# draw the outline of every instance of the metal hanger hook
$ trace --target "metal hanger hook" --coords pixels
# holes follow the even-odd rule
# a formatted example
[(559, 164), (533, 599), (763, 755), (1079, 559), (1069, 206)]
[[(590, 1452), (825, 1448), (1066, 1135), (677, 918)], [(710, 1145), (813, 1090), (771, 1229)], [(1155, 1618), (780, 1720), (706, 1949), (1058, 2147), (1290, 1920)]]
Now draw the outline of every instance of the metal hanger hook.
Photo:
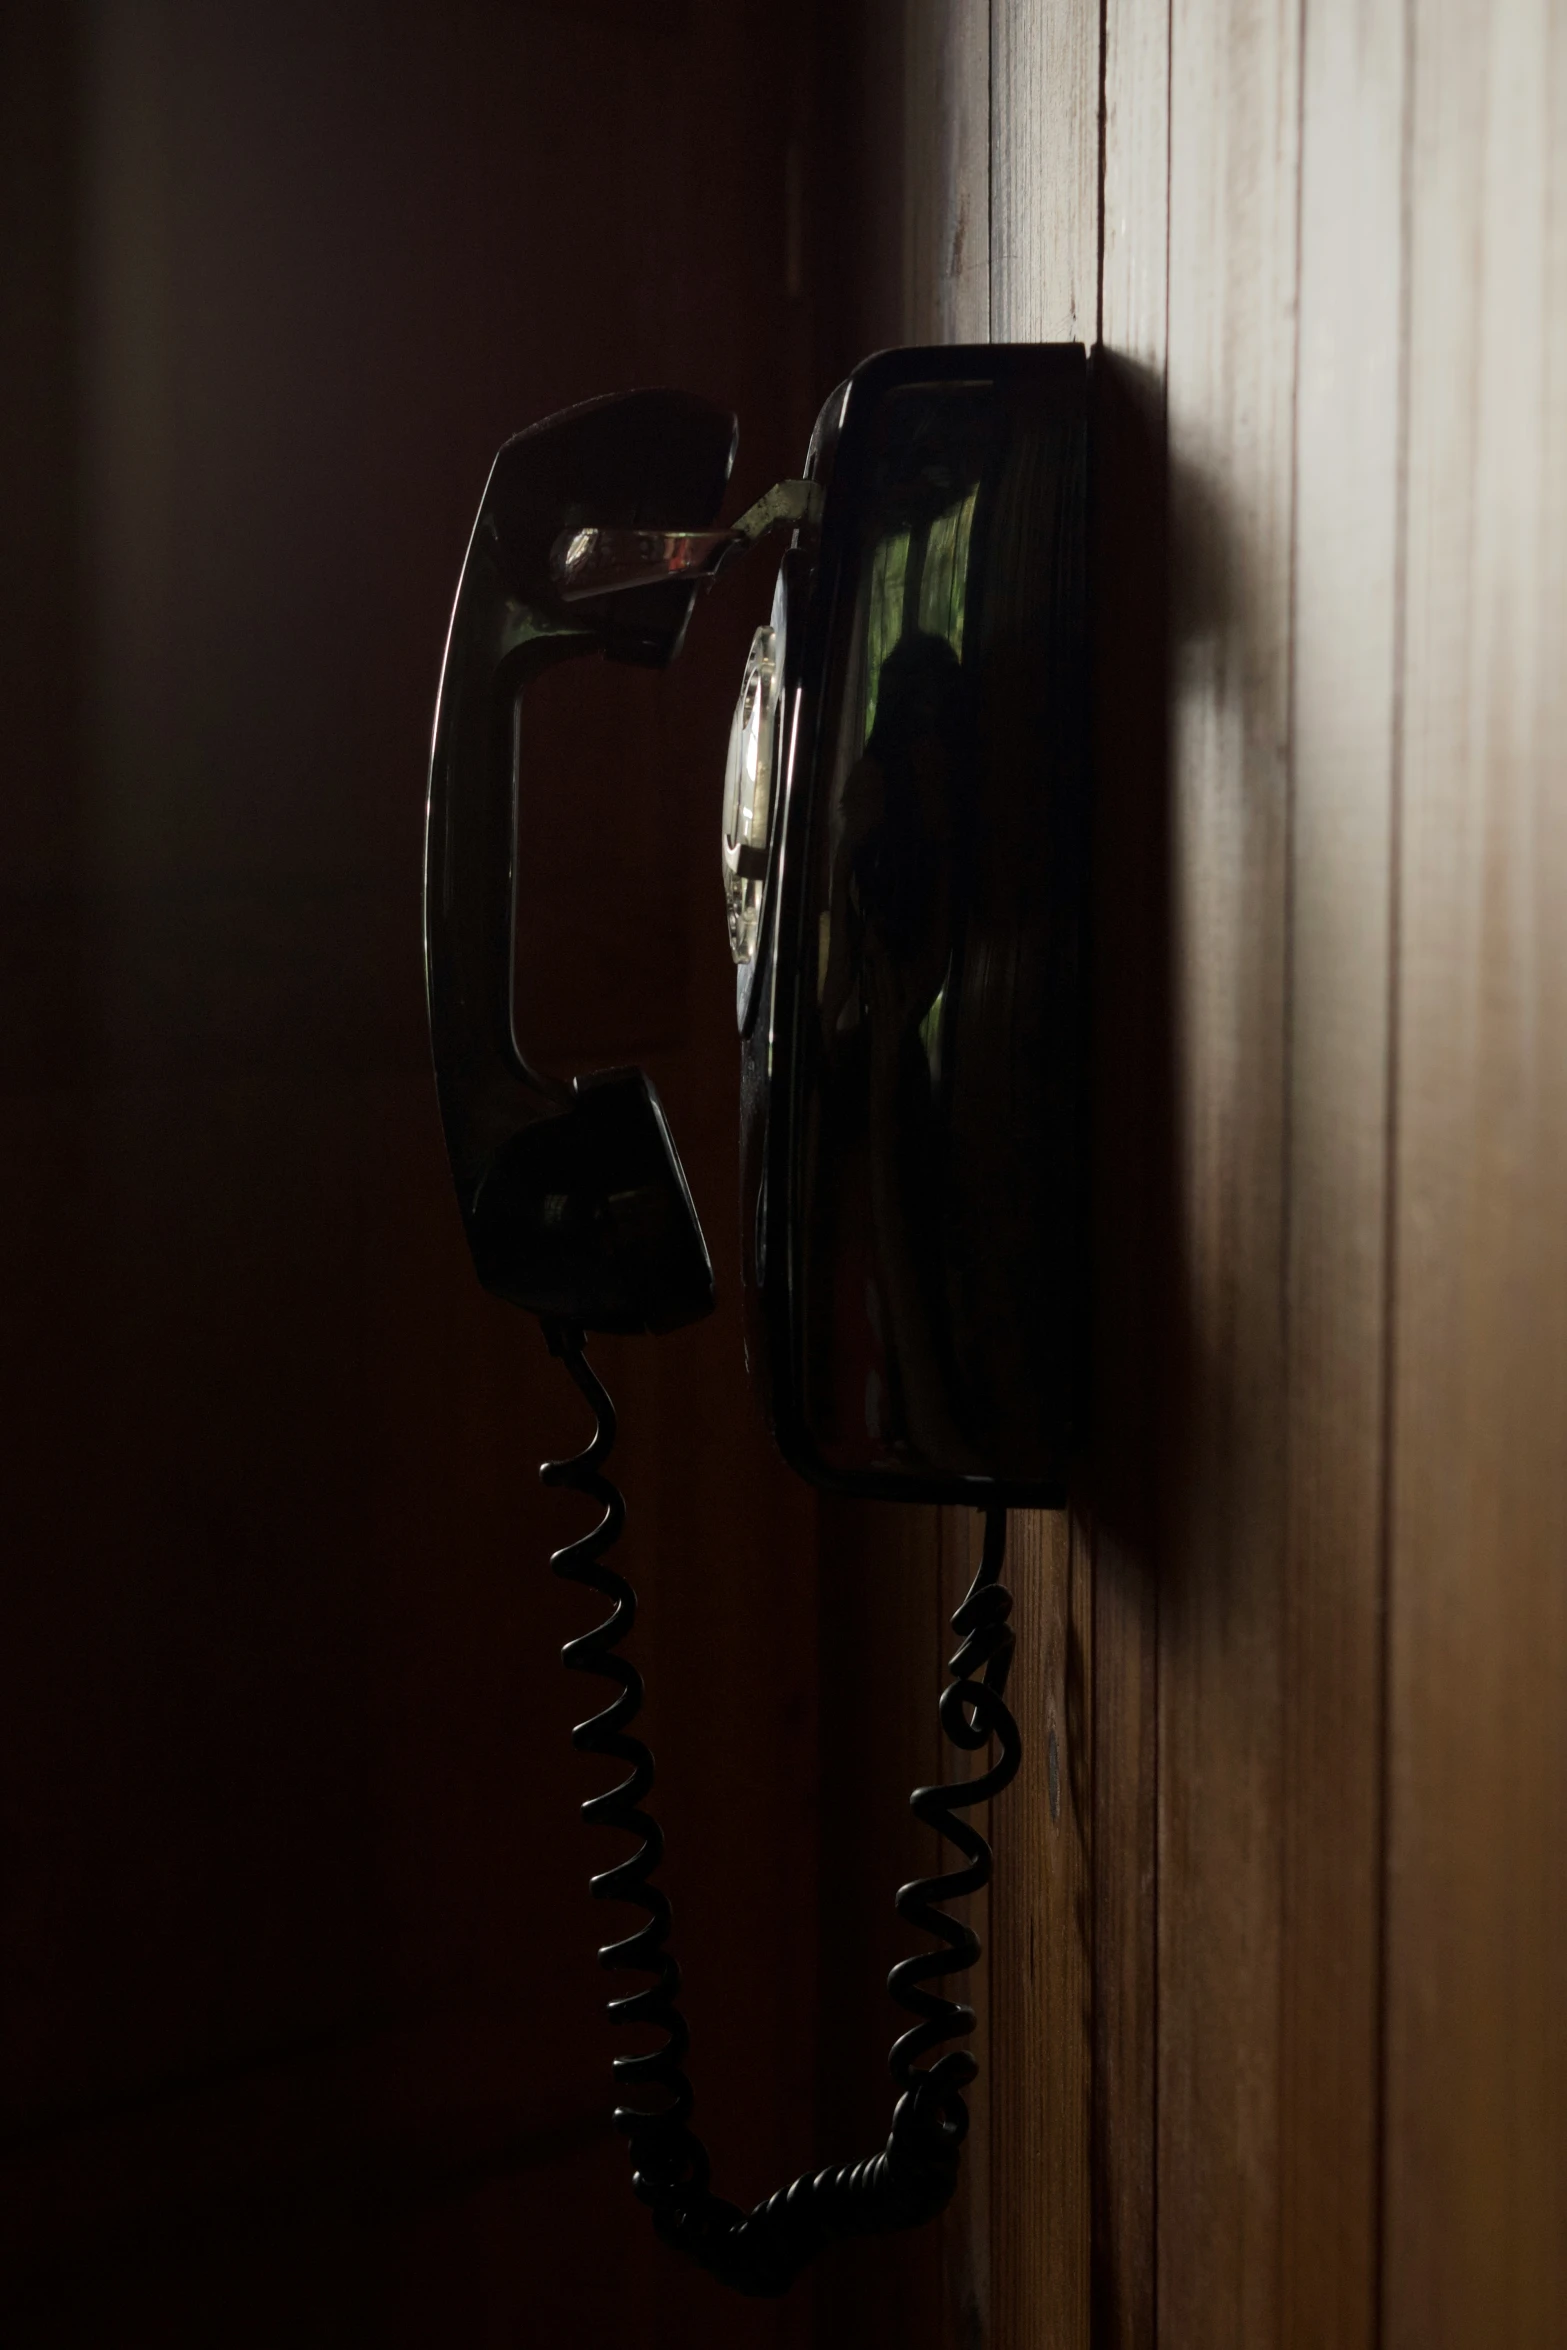
[(683, 578), (695, 584), (708, 585), (731, 556), (776, 530), (818, 527), (824, 495), (816, 482), (790, 478), (774, 485), (725, 531), (684, 532), (585, 527), (561, 532), (550, 551), (549, 572), (564, 603)]

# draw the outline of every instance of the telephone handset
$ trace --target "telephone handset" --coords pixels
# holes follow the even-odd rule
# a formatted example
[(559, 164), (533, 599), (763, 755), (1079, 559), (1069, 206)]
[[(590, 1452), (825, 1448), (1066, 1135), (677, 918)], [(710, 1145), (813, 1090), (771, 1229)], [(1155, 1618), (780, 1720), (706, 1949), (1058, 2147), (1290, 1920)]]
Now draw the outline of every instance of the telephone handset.
[[(821, 411), (801, 480), (780, 484), (728, 530), (715, 527), (738, 433), (730, 414), (689, 394), (646, 390), (587, 403), (521, 433), (498, 454), (475, 522), (449, 629), (432, 752), (425, 877), (427, 999), (443, 1127), (475, 1270), (493, 1294), (534, 1311), (598, 1420), (587, 1452), (543, 1472), (602, 1504), (600, 1523), (552, 1564), (615, 1603), (607, 1622), (567, 1647), (567, 1664), (612, 1680), (620, 1693), (574, 1739), (630, 1766), (630, 1777), (584, 1809), (642, 1841), (593, 1891), (643, 1908), (646, 1925), (600, 1957), (650, 1978), (611, 2013), (666, 2031), (655, 2053), (615, 2059), (636, 2185), (661, 2235), (742, 2292), (778, 2294), (830, 2237), (915, 2225), (953, 2193), (974, 2060), (961, 2048), (919, 2061), (972, 2026), (972, 2010), (927, 1986), (971, 1965), (978, 1941), (937, 1905), (987, 1881), (989, 1845), (962, 1813), (1015, 1775), (1020, 1741), (1003, 1693), (1013, 1643), (1000, 1576), (1008, 1505), (1059, 1506), (1074, 1434), (1085, 1316), (1088, 360), (1079, 346), (888, 351), (857, 368)], [(973, 1504), (986, 1512), (982, 1569), (953, 1621), (960, 1640), (940, 1718), (957, 1747), (1000, 1750), (985, 1774), (914, 1794), (915, 1809), (965, 1854), (965, 1867), (901, 1889), (898, 1910), (938, 1939), (894, 1968), (889, 1988), (916, 2020), (888, 2058), (899, 2095), (886, 2148), (865, 2163), (808, 2175), (747, 2215), (714, 2194), (691, 2116), (667, 1902), (650, 1877), (662, 1839), (644, 1810), (652, 1758), (631, 1732), (642, 1684), (618, 1646), (634, 1601), (607, 1558), (625, 1509), (604, 1471), (614, 1412), (584, 1353), (585, 1333), (670, 1331), (713, 1310), (712, 1266), (661, 1103), (639, 1069), (552, 1080), (531, 1066), (513, 974), (522, 695), (553, 662), (588, 654), (662, 667), (677, 655), (699, 593), (746, 546), (788, 531), (769, 623), (755, 634), (735, 710), (722, 797), (722, 870), (742, 1060), (741, 1231), (749, 1358), (783, 1456), (812, 1481), (850, 1494)]]

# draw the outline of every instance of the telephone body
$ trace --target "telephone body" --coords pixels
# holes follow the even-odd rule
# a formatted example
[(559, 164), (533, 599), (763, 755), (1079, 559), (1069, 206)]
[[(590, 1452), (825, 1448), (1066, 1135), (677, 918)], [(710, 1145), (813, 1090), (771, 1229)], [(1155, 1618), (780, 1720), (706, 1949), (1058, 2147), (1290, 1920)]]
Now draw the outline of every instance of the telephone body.
[[(615, 1615), (567, 1650), (567, 1663), (612, 1678), (621, 1694), (576, 1734), (579, 1745), (633, 1762), (632, 1777), (586, 1810), (643, 1836), (643, 1849), (593, 1888), (643, 1905), (649, 1923), (602, 1956), (652, 1978), (617, 2014), (666, 2026), (666, 2049), (615, 2063), (639, 2101), (616, 2113), (659, 2232), (742, 2291), (778, 2292), (830, 2236), (914, 2224), (951, 2195), (973, 2062), (960, 2048), (919, 2063), (973, 2017), (928, 1984), (971, 1963), (978, 1944), (938, 1904), (985, 1881), (990, 1850), (961, 1812), (1016, 1772), (1018, 1735), (1003, 1698), (1011, 1642), (1000, 1572), (1008, 1505), (1059, 1506), (1076, 1431), (1086, 1298), (1089, 359), (1077, 345), (886, 351), (862, 364), (824, 405), (799, 481), (782, 484), (726, 531), (715, 525), (737, 439), (734, 417), (688, 393), (638, 391), (583, 405), (517, 435), (496, 458), (469, 544), (447, 639), (432, 752), (425, 881), (427, 1001), (444, 1133), (475, 1271), (493, 1294), (534, 1312), (598, 1417), (593, 1445), (544, 1474), (600, 1500), (604, 1518), (553, 1563), (616, 1601)], [(713, 1310), (712, 1265), (661, 1104), (639, 1069), (550, 1078), (528, 1058), (526, 1005), (515, 1002), (514, 905), (530, 793), (518, 712), (534, 677), (581, 655), (662, 667), (677, 655), (698, 598), (733, 557), (774, 531), (788, 531), (768, 624), (753, 638), (731, 732), (722, 808), (722, 868), (741, 1056), (740, 1216), (748, 1361), (784, 1458), (819, 1485), (862, 1496), (972, 1504), (986, 1511), (985, 1563), (964, 1607), (942, 1722), (958, 1746), (1001, 1745), (990, 1771), (913, 1801), (966, 1854), (966, 1868), (902, 1890), (898, 1908), (939, 1942), (895, 1968), (891, 1986), (917, 2020), (889, 2059), (900, 2094), (887, 2147), (865, 2164), (807, 2176), (749, 2215), (716, 2198), (690, 2121), (667, 1904), (651, 1880), (650, 1757), (629, 1732), (641, 1685), (618, 1645), (630, 1589), (604, 1561), (623, 1509), (603, 1470), (614, 1413), (584, 1354), (587, 1332), (670, 1331)]]

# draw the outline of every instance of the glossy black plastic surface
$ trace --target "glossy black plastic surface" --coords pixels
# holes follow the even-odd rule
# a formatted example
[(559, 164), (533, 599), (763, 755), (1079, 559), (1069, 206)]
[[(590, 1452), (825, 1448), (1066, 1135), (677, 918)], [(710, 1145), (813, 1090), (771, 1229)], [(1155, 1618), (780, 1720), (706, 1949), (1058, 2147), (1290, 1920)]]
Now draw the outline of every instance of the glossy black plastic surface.
[(496, 458), (475, 523), (450, 624), (436, 720), (426, 832), (425, 956), (431, 1038), (446, 1143), (475, 1266), (486, 1288), (537, 1312), (603, 1330), (667, 1330), (712, 1310), (712, 1269), (673, 1145), (651, 1085), (636, 1071), (569, 1087), (540, 1075), (526, 1055), (526, 1006), (513, 1005), (515, 872), (526, 851), (528, 791), (553, 789), (551, 778), (518, 776), (519, 705), (529, 680), (556, 661), (591, 654), (661, 666), (678, 652), (697, 589), (684, 581), (564, 604), (550, 575), (549, 555), (563, 532), (588, 525), (662, 531), (706, 529), (718, 512), (736, 441), (735, 419), (691, 394), (649, 391), (595, 401), (546, 421), (512, 439)]
[(785, 1457), (812, 1480), (857, 1493), (914, 1499), (1059, 1501), (1074, 1439), (1083, 1353), (1086, 1229), (1087, 596), (1087, 356), (1076, 346), (887, 352), (859, 369), (822, 412), (809, 469), (826, 490), (821, 537), (784, 560), (782, 731), (762, 941), (743, 1016), (742, 1236), (753, 1304), (752, 1354)]
[(501, 1146), (477, 1190), (467, 1227), (476, 1267), (490, 1292), (553, 1320), (591, 1330), (663, 1331), (697, 1318), (713, 1305), (713, 1275), (705, 1246), (658, 1096), (641, 1070), (625, 1069), (579, 1079), (567, 1110), (529, 1121)]

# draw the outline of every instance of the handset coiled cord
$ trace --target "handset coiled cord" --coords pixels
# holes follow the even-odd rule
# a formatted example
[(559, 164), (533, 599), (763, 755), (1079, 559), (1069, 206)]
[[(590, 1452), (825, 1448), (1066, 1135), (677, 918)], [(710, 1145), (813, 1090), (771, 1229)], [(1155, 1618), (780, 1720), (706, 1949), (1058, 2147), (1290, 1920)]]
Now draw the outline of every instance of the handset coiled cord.
[(645, 1987), (609, 2001), (611, 2020), (662, 2029), (663, 2046), (612, 2060), (617, 2086), (659, 2102), (617, 2105), (614, 2123), (629, 2143), (635, 2193), (650, 2208), (657, 2233), (733, 2289), (765, 2298), (780, 2295), (830, 2240), (915, 2227), (944, 2207), (954, 2193), (968, 2117), (964, 2094), (978, 2070), (967, 2048), (951, 2048), (927, 2065), (917, 2060), (973, 2029), (973, 2009), (929, 1986), (970, 1967), (980, 1952), (978, 1936), (938, 1905), (977, 1892), (990, 1880), (991, 1850), (983, 1833), (962, 1814), (1006, 1788), (1020, 1767), (1021, 1736), (1003, 1695), (1014, 1648), (1010, 1595), (1000, 1581), (1007, 1527), (1004, 1508), (987, 1508), (981, 1566), (951, 1621), (959, 1642), (938, 1710), (949, 1742), (968, 1753), (998, 1741), (998, 1759), (980, 1776), (913, 1791), (912, 1810), (965, 1856), (964, 1866), (902, 1886), (895, 1900), (900, 1916), (935, 1937), (936, 1944), (897, 1962), (888, 1991), (917, 2021), (894, 2042), (887, 2061), (898, 2095), (885, 2147), (859, 2164), (808, 2173), (747, 2213), (713, 2193), (708, 2152), (689, 2125), (694, 2095), (684, 2069), (690, 2034), (678, 2007), (680, 1971), (668, 1944), (671, 1906), (652, 1876), (663, 1854), (663, 1833), (643, 1806), (655, 1779), (652, 1754), (631, 1729), (644, 1695), (641, 1675), (619, 1647), (635, 1621), (635, 1591), (605, 1557), (625, 1525), (625, 1501), (603, 1467), (617, 1432), (613, 1403), (587, 1361), (579, 1327), (546, 1323), (546, 1336), (596, 1417), (595, 1435), (583, 1453), (542, 1466), (542, 1480), (600, 1503), (604, 1514), (587, 1534), (552, 1554), (553, 1571), (612, 1602), (611, 1615), (562, 1650), (567, 1668), (600, 1676), (616, 1686), (611, 1704), (573, 1729), (575, 1748), (621, 1761), (629, 1773), (617, 1786), (583, 1803), (584, 1817), (639, 1838), (634, 1854), (590, 1881), (594, 1898), (628, 1902), (646, 1912), (642, 1927), (599, 1951), (601, 1966), (646, 1974)]

